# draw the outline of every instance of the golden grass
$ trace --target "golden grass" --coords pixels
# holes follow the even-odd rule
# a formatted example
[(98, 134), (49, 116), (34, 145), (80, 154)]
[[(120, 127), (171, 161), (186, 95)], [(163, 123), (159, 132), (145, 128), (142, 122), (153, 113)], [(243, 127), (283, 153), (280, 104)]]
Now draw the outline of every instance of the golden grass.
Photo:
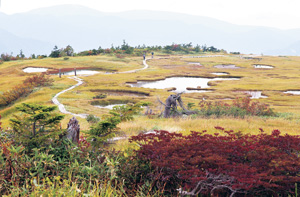
[[(240, 131), (245, 134), (253, 134), (255, 135), (260, 133), (259, 128), (262, 128), (267, 134), (271, 134), (272, 131), (276, 129), (280, 130), (282, 134), (299, 135), (300, 131), (299, 126), (299, 118), (273, 118), (251, 117), (247, 117), (243, 119), (236, 119), (231, 117), (215, 118), (194, 118), (194, 119), (190, 117), (182, 118), (166, 119), (162, 118), (156, 119), (150, 119), (145, 116), (141, 116), (130, 122), (124, 122), (119, 125), (120, 129), (124, 135), (128, 136), (137, 135), (140, 133), (155, 130), (166, 130), (170, 132), (178, 132), (182, 133), (186, 135), (190, 134), (190, 131), (200, 131), (207, 130), (207, 134), (212, 134), (217, 133), (224, 134), (219, 130), (215, 129), (215, 126), (220, 126), (228, 130), (232, 130), (236, 132)], [(128, 140), (121, 140), (116, 142), (113, 147), (118, 150), (124, 150), (129, 147), (135, 147), (134, 143), (129, 145)]]
[[(288, 117), (270, 118), (250, 117), (243, 119), (226, 118), (170, 119), (149, 119), (145, 117), (137, 117), (134, 122), (120, 123), (120, 129), (129, 136), (145, 130), (160, 129), (187, 133), (191, 130), (208, 130), (215, 133), (214, 126), (220, 126), (237, 131), (240, 130), (246, 133), (259, 132), (258, 128), (262, 128), (269, 132), (276, 129), (292, 134), (297, 134), (300, 112), (300, 96), (284, 94), (283, 90), (300, 90), (300, 82), (299, 67), (300, 57), (284, 57), (262, 56), (260, 61), (251, 59), (243, 59), (239, 56), (227, 55), (222, 57), (186, 58), (178, 55), (154, 57), (147, 61), (149, 68), (135, 73), (120, 74), (106, 74), (102, 72), (96, 75), (85, 77), (79, 77), (84, 80), (84, 84), (60, 96), (59, 101), (66, 105), (67, 109), (74, 113), (94, 114), (99, 117), (109, 112), (107, 109), (100, 109), (91, 105), (93, 98), (100, 93), (104, 93), (108, 90), (138, 92), (149, 94), (149, 96), (137, 96), (129, 94), (110, 94), (102, 101), (114, 103), (125, 100), (129, 102), (148, 101), (152, 102), (152, 108), (156, 113), (160, 113), (157, 97), (164, 101), (171, 93), (161, 89), (138, 88), (128, 86), (125, 82), (135, 82), (139, 80), (155, 80), (173, 76), (186, 76), (215, 77), (211, 72), (227, 72), (229, 77), (242, 77), (237, 81), (214, 81), (210, 83), (213, 92), (183, 94), (182, 98), (185, 103), (191, 102), (197, 104), (204, 98), (211, 101), (218, 101), (227, 98), (233, 98), (246, 95), (240, 91), (251, 90), (259, 90), (269, 97), (258, 100), (268, 104), (277, 112), (286, 113), (293, 113)], [(104, 70), (116, 70), (120, 72), (143, 67), (141, 57), (126, 57), (122, 59), (107, 55), (79, 57), (72, 57), (68, 60), (48, 58), (40, 60), (33, 60), (6, 62), (0, 65), (0, 93), (22, 83), (25, 78), (31, 75), (23, 72), (22, 68), (31, 66), (35, 67), (60, 68), (91, 67)], [(5, 109), (0, 109), (0, 113), (3, 117), (3, 124), (8, 127), (8, 120), (15, 111), (13, 107), (22, 102), (32, 102), (49, 105), (53, 105), (51, 99), (57, 93), (77, 83), (77, 82), (65, 76), (61, 78), (57, 76), (51, 76), (55, 81), (53, 86), (38, 89), (27, 97), (19, 100)], [(213, 67), (219, 64), (233, 64), (242, 68), (238, 69), (220, 69)], [(254, 69), (253, 64), (261, 64), (274, 66), (274, 69)], [(90, 125), (83, 119), (79, 118), (82, 130), (87, 130)], [(62, 123), (64, 128), (72, 116), (66, 115)], [(187, 64), (190, 62), (199, 62), (203, 67)], [(231, 103), (233, 101), (227, 100), (225, 102)]]
[(124, 122), (119, 125), (122, 131), (128, 135), (135, 135), (142, 131), (159, 130), (166, 130), (172, 132), (182, 132), (187, 135), (191, 131), (199, 131), (206, 130), (210, 133), (214, 133), (216, 131), (215, 126), (220, 126), (226, 129), (233, 130), (237, 132), (242, 131), (249, 134), (259, 134), (259, 128), (263, 128), (266, 132), (270, 134), (273, 130), (278, 129), (284, 133), (294, 134), (292, 135), (298, 134), (300, 130), (298, 127), (299, 121), (294, 119), (275, 118), (257, 117), (235, 118), (231, 117), (215, 118), (214, 117), (208, 118), (190, 118), (192, 117), (167, 119), (163, 118), (155, 119), (150, 119), (147, 117), (143, 116), (138, 118), (131, 122)]

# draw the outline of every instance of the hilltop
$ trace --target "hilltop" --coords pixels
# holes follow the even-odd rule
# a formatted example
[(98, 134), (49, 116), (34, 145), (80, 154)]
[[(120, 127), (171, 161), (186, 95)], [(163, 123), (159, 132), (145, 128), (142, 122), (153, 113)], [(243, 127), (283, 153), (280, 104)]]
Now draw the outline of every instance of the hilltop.
[[(0, 42), (0, 53), (17, 53), (22, 49), (26, 55), (34, 54), (49, 54), (54, 45), (61, 47), (68, 45), (72, 45), (77, 52), (88, 49), (102, 47), (106, 48), (112, 45), (119, 45), (125, 39), (132, 45), (137, 45), (142, 43), (146, 45), (163, 45), (171, 43), (189, 43), (189, 42), (227, 49), (229, 51), (239, 51), (243, 53), (278, 55), (300, 55), (298, 44), (300, 40), (299, 33), (300, 29), (284, 30), (273, 28), (253, 26), (243, 26), (231, 24), (223, 21), (207, 17), (189, 15), (185, 14), (167, 12), (149, 11), (132, 11), (117, 13), (105, 13), (81, 6), (69, 5), (62, 5), (47, 8), (43, 8), (23, 13), (8, 15), (0, 13), (0, 31), (1, 35)], [(7, 43), (21, 43), (19, 44), (9, 44)]]

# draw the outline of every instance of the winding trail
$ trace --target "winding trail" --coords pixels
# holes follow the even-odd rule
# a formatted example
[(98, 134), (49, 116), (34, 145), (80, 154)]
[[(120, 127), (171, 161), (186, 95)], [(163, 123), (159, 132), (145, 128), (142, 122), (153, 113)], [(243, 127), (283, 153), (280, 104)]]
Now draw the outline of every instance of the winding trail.
[(110, 74), (120, 74), (131, 73), (135, 73), (135, 72), (147, 69), (149, 67), (147, 63), (146, 64), (146, 60), (143, 60), (143, 63), (144, 67), (140, 69), (138, 69), (127, 71), (122, 72), (112, 73)]
[[(67, 77), (74, 80), (78, 82), (78, 83), (74, 85), (69, 88), (62, 91), (58, 93), (52, 98), (52, 102), (56, 105), (57, 105), (61, 113), (66, 114), (70, 114), (74, 116), (82, 118), (86, 118), (88, 115), (89, 114), (75, 114), (66, 110), (64, 105), (58, 101), (58, 98), (60, 95), (81, 85), (84, 83), (84, 80), (76, 76), (72, 76), (74, 77)], [(144, 67), (140, 69), (136, 69), (128, 71), (113, 73), (109, 73), (112, 74), (117, 74), (134, 73), (143, 70), (147, 69), (149, 67), (147, 63), (146, 62), (147, 58), (146, 60), (143, 60), (143, 63)]]
[(87, 114), (75, 114), (70, 112), (66, 110), (64, 105), (58, 101), (58, 96), (59, 96), (64, 93), (75, 88), (76, 87), (77, 87), (83, 84), (83, 80), (80, 78), (75, 76), (73, 77), (67, 77), (74, 80), (78, 82), (77, 84), (72, 86), (69, 88), (62, 91), (57, 94), (52, 98), (52, 102), (57, 105), (61, 113), (67, 114), (71, 114), (71, 115), (83, 118), (86, 118), (87, 116)]

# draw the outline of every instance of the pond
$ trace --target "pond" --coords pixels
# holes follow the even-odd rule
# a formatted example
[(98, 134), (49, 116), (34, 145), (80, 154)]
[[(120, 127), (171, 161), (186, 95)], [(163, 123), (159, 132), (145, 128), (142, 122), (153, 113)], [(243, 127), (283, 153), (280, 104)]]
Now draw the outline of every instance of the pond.
[(283, 92), (287, 94), (300, 95), (300, 91), (285, 91), (287, 92)]
[(112, 104), (110, 105), (92, 105), (95, 107), (100, 108), (111, 109), (109, 110), (113, 109), (114, 106), (122, 106), (126, 104)]
[(255, 69), (256, 68), (263, 68), (270, 69), (275, 68), (273, 66), (265, 65), (253, 65)]
[[(176, 89), (177, 90), (172, 91), (177, 93), (185, 91), (184, 92), (186, 93), (199, 92), (207, 92), (207, 90), (200, 90), (204, 88), (209, 88), (208, 82), (212, 81), (231, 80), (239, 80), (239, 78), (211, 78), (191, 77), (170, 77), (172, 78), (167, 78), (163, 80), (153, 81), (139, 81), (136, 83), (127, 83), (133, 87), (154, 88), (158, 89), (162, 89), (175, 87)], [(188, 89), (195, 88), (192, 90), (187, 90), (188, 87)], [(196, 90), (194, 89), (198, 89), (199, 90)], [(199, 87), (200, 85), (201, 89)]]
[(217, 72), (215, 73), (211, 73), (211, 74), (220, 76), (221, 75), (229, 75), (229, 73), (221, 72)]
[[(92, 70), (76, 70), (76, 74), (79, 75), (92, 75), (100, 73), (100, 72)], [(74, 70), (72, 71), (64, 72), (60, 73), (63, 75), (72, 76), (70, 75), (75, 75)], [(55, 75), (59, 75), (60, 74), (55, 74)]]
[(251, 96), (250, 98), (252, 99), (267, 98), (269, 97), (262, 95), (262, 91), (243, 91), (241, 92), (247, 94)]
[(213, 66), (216, 68), (229, 69), (239, 69), (240, 67), (235, 66), (237, 65), (229, 64), (225, 65), (221, 64), (223, 65), (217, 65)]
[(188, 66), (189, 65), (202, 66), (200, 62), (188, 62)]
[(28, 67), (26, 68), (25, 69), (24, 67), (23, 72), (30, 73), (38, 73), (45, 72), (49, 69), (48, 68), (44, 68), (32, 67)]

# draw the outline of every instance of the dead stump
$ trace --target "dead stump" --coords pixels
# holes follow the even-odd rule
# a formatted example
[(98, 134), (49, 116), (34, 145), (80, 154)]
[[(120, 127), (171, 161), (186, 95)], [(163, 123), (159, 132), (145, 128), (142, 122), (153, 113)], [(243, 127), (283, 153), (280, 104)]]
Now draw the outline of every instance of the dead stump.
[(74, 116), (73, 118), (71, 118), (68, 124), (67, 129), (67, 138), (73, 142), (74, 143), (78, 143), (79, 141), (80, 130), (80, 126), (78, 121)]

